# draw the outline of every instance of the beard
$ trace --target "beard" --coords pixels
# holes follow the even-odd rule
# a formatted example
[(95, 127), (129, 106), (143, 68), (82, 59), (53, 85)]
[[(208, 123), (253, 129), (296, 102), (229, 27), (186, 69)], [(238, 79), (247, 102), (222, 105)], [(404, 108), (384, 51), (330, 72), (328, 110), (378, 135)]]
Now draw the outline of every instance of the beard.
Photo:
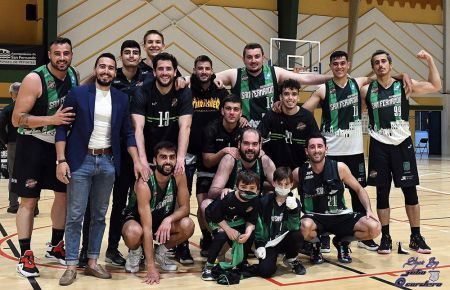
[[(50, 61), (50, 65), (56, 70), (61, 71), (67, 71), (69, 66), (70, 66), (70, 63), (66, 62), (61, 62), (60, 61), (58, 65), (58, 62), (56, 62)], [(62, 69), (59, 64), (64, 64), (65, 65), (64, 69), (63, 67)]]
[[(258, 157), (260, 152), (259, 148), (258, 150), (250, 150), (244, 151), (241, 149), (239, 149), (240, 154), (241, 158), (242, 159), (247, 162), (252, 162), (256, 160)], [(251, 153), (249, 152), (253, 152), (253, 156), (252, 158), (248, 158), (246, 155), (246, 153)]]
[[(165, 176), (167, 176), (171, 175), (174, 171), (174, 166), (173, 166), (169, 164), (165, 164), (161, 165), (157, 164), (156, 167), (157, 171), (161, 174)], [(168, 171), (164, 170), (165, 167), (170, 167), (170, 170)]]
[(166, 84), (165, 84), (162, 82), (161, 82), (159, 78), (156, 78), (157, 83), (162, 87), (168, 87), (172, 85), (174, 81), (174, 78), (170, 78), (172, 79)]
[(97, 75), (96, 80), (99, 85), (104, 86), (110, 86), (110, 85), (112, 82), (112, 77), (111, 80), (103, 80), (100, 78), (101, 77)]
[(315, 159), (310, 157), (310, 159), (309, 157), (311, 163), (320, 163), (324, 160), (325, 156), (325, 154), (319, 154), (319, 159)]

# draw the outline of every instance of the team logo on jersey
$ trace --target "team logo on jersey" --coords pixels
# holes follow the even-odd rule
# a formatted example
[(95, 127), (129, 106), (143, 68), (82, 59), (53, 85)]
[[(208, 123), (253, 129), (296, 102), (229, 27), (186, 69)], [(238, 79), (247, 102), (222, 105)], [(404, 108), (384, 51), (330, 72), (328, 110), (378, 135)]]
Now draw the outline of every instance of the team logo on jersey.
[(247, 81), (248, 79), (248, 75), (244, 75), (241, 77), (241, 81)]
[(178, 102), (178, 99), (177, 98), (173, 98), (172, 100), (171, 107), (173, 107), (177, 106)]
[(377, 176), (377, 171), (373, 170), (369, 172), (369, 177), (372, 178), (376, 178)]
[(52, 89), (56, 88), (56, 84), (55, 81), (51, 80), (50, 79), (47, 83), (47, 87), (48, 89)]
[(304, 122), (299, 122), (296, 128), (298, 130), (302, 130), (306, 129), (306, 124), (302, 123)]
[(25, 182), (25, 187), (28, 188), (34, 188), (36, 186), (37, 182), (35, 179), (27, 179)]
[(138, 87), (143, 85), (143, 81), (138, 81), (135, 86), (139, 86)]

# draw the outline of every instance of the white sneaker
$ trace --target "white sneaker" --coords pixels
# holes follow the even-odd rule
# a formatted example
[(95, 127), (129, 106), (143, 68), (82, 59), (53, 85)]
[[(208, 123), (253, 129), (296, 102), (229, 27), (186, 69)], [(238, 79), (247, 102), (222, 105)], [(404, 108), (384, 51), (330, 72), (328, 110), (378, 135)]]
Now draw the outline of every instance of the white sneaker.
[(167, 252), (163, 253), (161, 250), (161, 246), (159, 246), (155, 248), (155, 261), (160, 265), (161, 269), (165, 270), (166, 271), (176, 271), (178, 267), (177, 266), (175, 262), (171, 260), (167, 257)]
[(142, 247), (137, 248), (139, 249), (133, 250), (129, 250), (128, 256), (126, 260), (125, 267), (125, 271), (127, 272), (134, 273), (139, 272), (139, 267), (142, 254)]

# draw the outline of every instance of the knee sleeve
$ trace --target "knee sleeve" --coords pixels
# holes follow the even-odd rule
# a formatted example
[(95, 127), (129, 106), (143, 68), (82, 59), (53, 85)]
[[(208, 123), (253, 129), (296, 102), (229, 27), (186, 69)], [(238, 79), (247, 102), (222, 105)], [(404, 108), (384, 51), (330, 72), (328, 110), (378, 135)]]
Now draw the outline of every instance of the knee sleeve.
[(403, 187), (401, 188), (404, 195), (405, 201), (405, 205), (417, 205), (418, 203), (418, 199), (417, 190), (415, 186), (410, 186), (412, 187)]
[(376, 188), (377, 198), (377, 209), (386, 209), (390, 207), (389, 202), (390, 187), (388, 186), (384, 186), (382, 187), (378, 187)]

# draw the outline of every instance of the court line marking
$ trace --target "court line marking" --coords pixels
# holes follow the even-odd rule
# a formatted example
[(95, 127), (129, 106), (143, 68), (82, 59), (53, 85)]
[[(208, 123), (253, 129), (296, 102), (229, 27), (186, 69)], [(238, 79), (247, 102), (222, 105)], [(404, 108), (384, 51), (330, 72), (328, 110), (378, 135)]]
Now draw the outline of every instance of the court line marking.
[[(18, 251), (13, 242), (9, 239), (7, 241), (9, 248), (15, 256), (15, 257), (16, 262), (20, 255)], [(35, 278), (36, 277), (26, 277), (29, 282), (34, 290), (41, 290), (41, 288)], [(4, 237), (7, 237), (8, 235), (5, 229), (1, 223), (0, 224), (0, 231)], [(3, 251), (0, 247), (0, 251), (3, 252)], [(1, 242), (0, 244), (1, 246)]]

